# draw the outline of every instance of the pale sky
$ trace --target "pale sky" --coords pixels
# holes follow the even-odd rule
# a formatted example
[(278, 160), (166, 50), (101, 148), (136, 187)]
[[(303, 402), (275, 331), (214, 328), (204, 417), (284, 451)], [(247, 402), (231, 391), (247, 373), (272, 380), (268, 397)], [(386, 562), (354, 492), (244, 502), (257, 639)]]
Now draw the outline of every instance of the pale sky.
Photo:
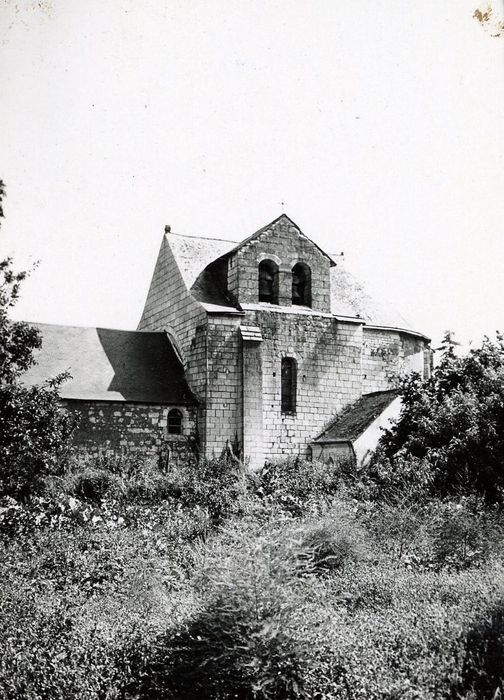
[(479, 0), (331, 0), (186, 0), (182, 2), (155, 0), (4, 0), (0, 2), (0, 173), (7, 186), (0, 255), (12, 254), (18, 267), (41, 261), (25, 287), (14, 315), (25, 320), (135, 329), (145, 299), (165, 224), (179, 233), (241, 239), (278, 216), (283, 210), (327, 252), (345, 252), (347, 267), (373, 291), (393, 301), (414, 327), (438, 341), (444, 329), (452, 329), (463, 342), (504, 329), (503, 261), (504, 257), (504, 32), (496, 36), (503, 3), (494, 4), (491, 20), (483, 25), (472, 17)]

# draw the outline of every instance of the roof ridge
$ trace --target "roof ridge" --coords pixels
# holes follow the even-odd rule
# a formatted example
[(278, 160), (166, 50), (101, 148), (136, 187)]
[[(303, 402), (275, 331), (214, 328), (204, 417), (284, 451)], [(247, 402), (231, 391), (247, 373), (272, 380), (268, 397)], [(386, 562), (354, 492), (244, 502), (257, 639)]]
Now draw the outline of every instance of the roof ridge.
[(218, 238), (210, 236), (202, 236), (191, 234), (186, 234), (171, 232), (171, 231), (165, 234), (167, 236), (175, 236), (187, 238), (191, 238), (201, 240), (207, 240), (224, 242), (233, 244), (240, 243), (237, 240)]
[(136, 329), (118, 328), (99, 326), (69, 324), (53, 323), (33, 321), (22, 321), (30, 326), (39, 327), (44, 326), (48, 327), (59, 328), (76, 329), (97, 330), (116, 331), (124, 333), (140, 333), (144, 335), (151, 334), (165, 334), (165, 331), (140, 331)]

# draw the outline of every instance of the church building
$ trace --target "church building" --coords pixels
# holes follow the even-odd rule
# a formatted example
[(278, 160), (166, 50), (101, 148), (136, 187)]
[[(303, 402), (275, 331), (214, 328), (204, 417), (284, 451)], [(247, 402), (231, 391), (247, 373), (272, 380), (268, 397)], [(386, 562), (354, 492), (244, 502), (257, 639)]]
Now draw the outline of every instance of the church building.
[(394, 388), (398, 375), (414, 370), (427, 378), (432, 360), (428, 338), (415, 330), (391, 307), (373, 300), (347, 271), (341, 256), (330, 255), (309, 239), (286, 214), (240, 242), (180, 235), (166, 229), (137, 331), (45, 325), (38, 325), (44, 341), (35, 366), (28, 371), (25, 382), (36, 383), (65, 370), (73, 376), (61, 386), (61, 398), (66, 408), (80, 416), (74, 440), (77, 447), (90, 453), (166, 453), (171, 460), (218, 455), (229, 445), (251, 469), (259, 468), (267, 461), (295, 455), (327, 461), (344, 457), (361, 460), (376, 443), (380, 424), (397, 413), (398, 399)]

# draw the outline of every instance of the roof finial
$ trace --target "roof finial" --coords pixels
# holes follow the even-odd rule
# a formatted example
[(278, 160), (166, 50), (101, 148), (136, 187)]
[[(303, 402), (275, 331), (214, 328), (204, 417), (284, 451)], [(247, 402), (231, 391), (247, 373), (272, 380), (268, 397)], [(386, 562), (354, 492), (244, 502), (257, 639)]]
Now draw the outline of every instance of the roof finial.
[(171, 231), (171, 226), (169, 225), (165, 225), (164, 231), (166, 233), (164, 234), (172, 232)]
[(283, 201), (280, 202), (282, 209), (282, 213), (285, 213), (285, 202)]

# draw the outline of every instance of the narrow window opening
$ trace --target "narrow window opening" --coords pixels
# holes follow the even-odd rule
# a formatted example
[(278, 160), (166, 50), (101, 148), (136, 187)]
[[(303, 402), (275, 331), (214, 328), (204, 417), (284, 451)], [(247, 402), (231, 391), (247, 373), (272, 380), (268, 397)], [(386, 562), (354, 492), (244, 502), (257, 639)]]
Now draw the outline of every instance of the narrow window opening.
[(182, 434), (182, 423), (183, 415), (181, 411), (177, 409), (171, 409), (168, 414), (167, 429), (169, 434)]
[(311, 272), (309, 266), (304, 263), (297, 263), (292, 269), (292, 304), (311, 307)]
[(265, 302), (274, 304), (278, 304), (278, 267), (272, 260), (264, 260), (259, 264), (258, 273), (259, 299), (260, 302)]
[(281, 409), (283, 413), (296, 413), (297, 376), (297, 370), (296, 361), (294, 358), (287, 357), (282, 358), (281, 371)]

